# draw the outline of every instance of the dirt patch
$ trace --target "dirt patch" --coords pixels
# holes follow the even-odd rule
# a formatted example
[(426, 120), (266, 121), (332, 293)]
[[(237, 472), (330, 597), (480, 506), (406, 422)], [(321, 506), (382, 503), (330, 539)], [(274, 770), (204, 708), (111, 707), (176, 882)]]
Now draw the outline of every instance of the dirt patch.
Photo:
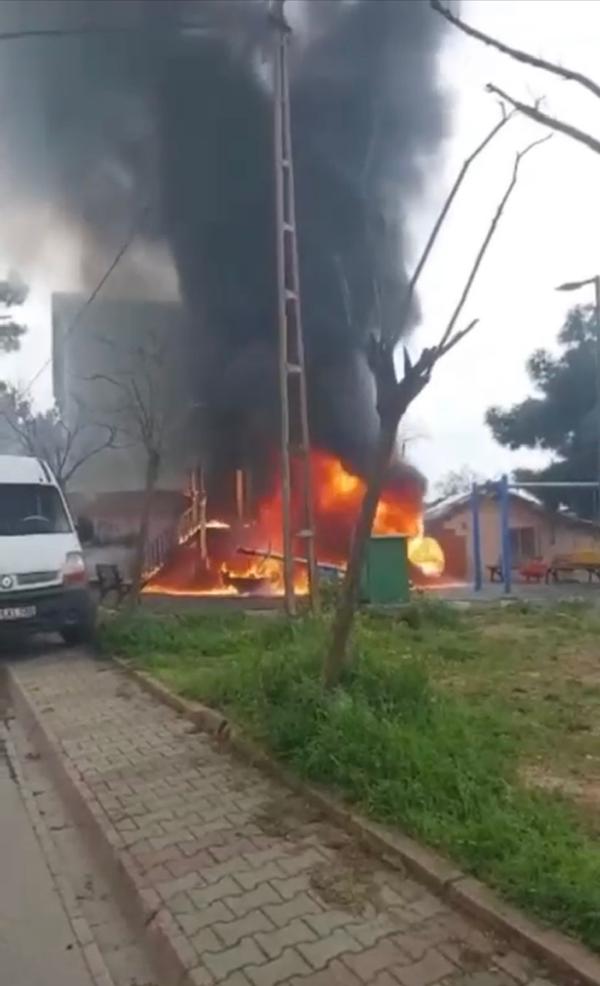
[(323, 814), (300, 799), (293, 797), (273, 799), (264, 803), (256, 813), (252, 816), (252, 820), (265, 834), (275, 838), (298, 840), (305, 838), (307, 826), (318, 826), (323, 820)]
[(383, 906), (379, 888), (373, 878), (373, 859), (362, 852), (357, 846), (350, 843), (336, 854), (333, 861), (315, 864), (308, 873), (311, 887), (326, 904), (356, 914), (361, 914), (369, 905), (379, 912)]
[(135, 690), (130, 683), (124, 681), (119, 683), (114, 692), (115, 697), (121, 698), (125, 700), (131, 700), (134, 696)]
[(592, 683), (600, 685), (600, 660), (597, 643), (578, 642), (575, 650), (572, 643), (564, 645), (557, 650), (554, 663), (559, 665), (560, 672), (566, 672), (567, 675), (580, 680), (585, 676), (589, 676), (593, 679)]
[(502, 641), (514, 639), (517, 634), (520, 641), (529, 638), (540, 638), (543, 630), (538, 626), (532, 626), (530, 627), (519, 625), (517, 629), (514, 623), (510, 621), (494, 623), (481, 621), (477, 627), (480, 634), (483, 638)]
[(580, 676), (579, 680), (584, 686), (592, 688), (598, 688), (600, 692), (600, 668), (589, 673), (586, 673)]
[(531, 764), (522, 767), (519, 772), (520, 778), (527, 787), (559, 793), (575, 801), (583, 807), (597, 814), (600, 809), (600, 779), (593, 780), (588, 777), (580, 780), (572, 776), (562, 776), (552, 772), (547, 767)]
[(293, 796), (269, 800), (254, 814), (252, 819), (266, 835), (296, 844), (298, 850), (305, 849), (308, 840), (334, 852), (332, 859), (315, 864), (308, 872), (311, 889), (328, 905), (356, 914), (362, 914), (369, 905), (378, 912), (383, 907), (378, 886), (373, 879), (373, 859), (361, 849), (347, 833), (328, 822), (321, 812), (299, 798)]
[(461, 943), (457, 943), (458, 959), (460, 966), (467, 972), (476, 972), (486, 970), (489, 965), (489, 959), (488, 955), (473, 947)]

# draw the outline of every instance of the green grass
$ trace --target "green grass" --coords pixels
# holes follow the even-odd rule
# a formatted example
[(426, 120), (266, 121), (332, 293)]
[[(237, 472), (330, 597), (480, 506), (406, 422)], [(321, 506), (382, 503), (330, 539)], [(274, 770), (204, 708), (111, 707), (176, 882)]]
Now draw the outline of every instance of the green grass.
[[(394, 824), (447, 853), (467, 869), (498, 888), (509, 899), (600, 950), (600, 854), (593, 815), (575, 798), (524, 781), (523, 765), (547, 772), (559, 763), (559, 778), (571, 777), (566, 767), (599, 754), (597, 737), (587, 729), (600, 707), (600, 689), (593, 684), (593, 656), (600, 625), (596, 611), (564, 607), (551, 610), (499, 609), (464, 614), (440, 604), (410, 607), (401, 618), (362, 616), (355, 637), (355, 660), (338, 691), (327, 693), (321, 688), (320, 671), (327, 626), (308, 619), (290, 625), (282, 619), (251, 616), (136, 617), (107, 623), (102, 632), (104, 648), (128, 658), (186, 696), (222, 708), (251, 735), (305, 777), (334, 788), (374, 818)], [(588, 653), (591, 678), (582, 684), (582, 662), (579, 655)]]

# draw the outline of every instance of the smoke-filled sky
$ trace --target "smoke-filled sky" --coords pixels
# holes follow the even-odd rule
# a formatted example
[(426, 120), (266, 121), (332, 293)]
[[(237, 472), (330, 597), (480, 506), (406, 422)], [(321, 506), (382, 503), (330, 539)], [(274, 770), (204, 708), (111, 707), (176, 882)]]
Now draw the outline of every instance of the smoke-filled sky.
[[(526, 164), (521, 181), (464, 317), (480, 316), (480, 329), (437, 370), (429, 390), (421, 397), (405, 427), (412, 455), (431, 480), (464, 462), (490, 476), (517, 462), (531, 461), (531, 455), (509, 453), (494, 446), (482, 422), (487, 405), (518, 400), (525, 392), (524, 360), (533, 347), (552, 343), (570, 299), (552, 293), (552, 285), (566, 279), (588, 276), (597, 270), (596, 156), (558, 136)], [(593, 129), (595, 105), (573, 87), (527, 70), (438, 25), (424, 36), (437, 42), (440, 33), (447, 35), (438, 60), (441, 79), (450, 99), (447, 115), (428, 131), (428, 119), (421, 121), (425, 132), (411, 131), (425, 163), (423, 180), (403, 170), (402, 161), (413, 162), (410, 153), (380, 181), (393, 202), (395, 185), (411, 192), (398, 197), (398, 217), (407, 218), (411, 234), (407, 250), (415, 255), (458, 164), (495, 117), (494, 102), (481, 91), (490, 79), (514, 94), (531, 98), (548, 93), (548, 107)], [(28, 165), (46, 177), (38, 197), (19, 195), (32, 176), (21, 160), (12, 169), (3, 164), (2, 194), (7, 204), (0, 245), (6, 263), (32, 274), (33, 293), (28, 308), (31, 335), (19, 356), (3, 359), (2, 371), (27, 380), (49, 349), (47, 290), (78, 287), (80, 251), (80, 227), (55, 192), (46, 134), (38, 134), (37, 155)], [(421, 286), (423, 323), (412, 338), (411, 347), (432, 340), (449, 309), (479, 237), (503, 187), (513, 150), (540, 133), (534, 126), (522, 120), (491, 149), (457, 207)], [(573, 0), (464, 0), (463, 13), (468, 20), (514, 43), (594, 74), (600, 17), (597, 5)], [(134, 267), (161, 297), (172, 297), (178, 285), (163, 245), (157, 241), (136, 246), (129, 259), (128, 280)], [(2, 109), (14, 112), (25, 90), (28, 106), (36, 104), (35, 73), (8, 71), (4, 45), (2, 55), (12, 84), (3, 86)], [(335, 121), (335, 90), (326, 74), (337, 67), (324, 39), (314, 46), (314, 70), (323, 73), (323, 90), (329, 97), (331, 120)], [(131, 95), (132, 105), (122, 104), (123, 121), (134, 111), (139, 128), (152, 131), (155, 107)], [(127, 175), (103, 174), (99, 168), (94, 181), (101, 201), (103, 179), (112, 187), (120, 180), (128, 202)], [(407, 92), (398, 87), (399, 107), (414, 107), (419, 99), (419, 87)], [(425, 3), (397, 4), (392, 0), (380, 6), (414, 8), (416, 17), (432, 17)], [(28, 1), (29, 18), (47, 16), (49, 5)], [(50, 377), (46, 374), (37, 390), (41, 400), (48, 397)], [(424, 111), (438, 113), (444, 104), (436, 99), (425, 104)], [(30, 261), (29, 242), (37, 242), (35, 262)], [(413, 45), (415, 60), (431, 57)], [(311, 114), (310, 99), (305, 98), (306, 114)], [(52, 126), (62, 125), (58, 111)], [(135, 141), (123, 154), (135, 153)], [(11, 162), (10, 146), (2, 157)], [(153, 181), (150, 165), (145, 181)], [(313, 4), (325, 12), (326, 3)], [(436, 154), (437, 138), (444, 138)]]
[[(89, 35), (14, 41), (0, 72), (14, 83), (5, 135), (9, 134), (8, 175), (22, 260), (31, 269), (45, 237), (60, 254), (62, 237), (79, 233), (80, 263), (76, 274), (86, 291), (92, 290), (131, 224), (145, 214), (137, 248), (170, 250), (189, 320), (187, 387), (191, 401), (204, 400), (212, 412), (207, 431), (231, 467), (265, 453), (277, 443), (276, 322), (270, 36), (264, 0), (202, 0), (64, 3), (11, 3), (0, 10), (8, 21), (11, 10), (26, 29), (38, 27), (94, 29)], [(406, 286), (405, 233), (409, 204), (421, 190), (428, 162), (434, 159), (446, 131), (447, 111), (436, 68), (445, 25), (422, 3), (368, 2), (364, 0), (297, 0), (287, 6), (294, 21), (291, 81), (298, 232), (309, 387), (309, 410), (313, 442), (363, 467), (377, 426), (364, 351), (366, 338), (375, 325), (397, 336), (409, 327), (395, 325)], [(47, 210), (47, 229), (38, 237), (21, 220), (24, 212)], [(131, 252), (105, 288), (112, 294), (122, 282), (131, 292)]]

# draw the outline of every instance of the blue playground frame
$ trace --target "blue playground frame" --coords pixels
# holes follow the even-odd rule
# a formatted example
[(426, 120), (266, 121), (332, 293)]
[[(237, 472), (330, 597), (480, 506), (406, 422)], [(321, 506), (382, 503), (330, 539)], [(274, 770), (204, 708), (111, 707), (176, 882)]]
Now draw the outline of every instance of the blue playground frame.
[(498, 495), (500, 504), (501, 551), (501, 561), (505, 595), (512, 593), (512, 574), (509, 529), (510, 489), (560, 488), (588, 488), (598, 490), (600, 497), (600, 481), (550, 482), (511, 482), (506, 474), (498, 480), (480, 484), (474, 483), (471, 492), (471, 503), (473, 538), (474, 574), (474, 591), (481, 591), (483, 584), (479, 514), (479, 498), (481, 492), (495, 491)]

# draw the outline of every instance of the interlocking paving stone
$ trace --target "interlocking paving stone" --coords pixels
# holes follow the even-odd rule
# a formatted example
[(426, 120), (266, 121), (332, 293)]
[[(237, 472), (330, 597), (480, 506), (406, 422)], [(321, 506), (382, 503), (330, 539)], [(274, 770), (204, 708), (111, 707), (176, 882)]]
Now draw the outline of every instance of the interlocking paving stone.
[(107, 841), (123, 852), (126, 846), (139, 879), (138, 893), (173, 942), (181, 961), (188, 965), (188, 981), (198, 986), (480, 986), (552, 986), (520, 952), (505, 947), (420, 884), (374, 857), (365, 857), (351, 839), (287, 789), (217, 747), (208, 735), (191, 731), (188, 722), (125, 679), (119, 671), (80, 654), (59, 653), (31, 662), (15, 664), (11, 669), (42, 722), (57, 740), (65, 766), (74, 770)]

